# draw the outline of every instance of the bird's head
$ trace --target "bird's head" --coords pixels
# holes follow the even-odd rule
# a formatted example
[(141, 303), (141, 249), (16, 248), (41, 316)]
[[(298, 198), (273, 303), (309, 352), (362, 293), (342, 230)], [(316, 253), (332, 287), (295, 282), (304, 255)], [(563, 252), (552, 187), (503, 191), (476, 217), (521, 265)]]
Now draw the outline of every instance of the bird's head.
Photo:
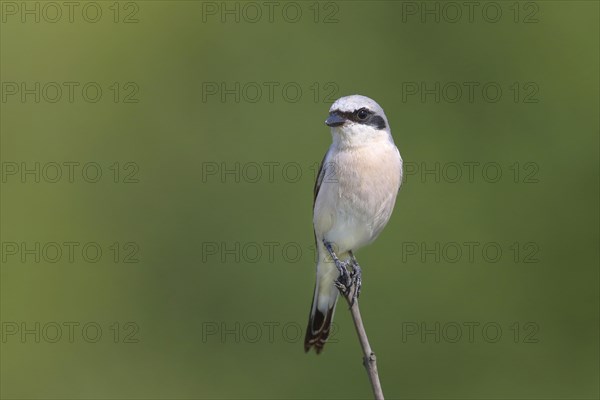
[(353, 95), (342, 97), (335, 101), (332, 105), (329, 112), (329, 116), (325, 122), (331, 129), (334, 143), (341, 147), (352, 147), (367, 144), (372, 141), (385, 140), (393, 141), (388, 121), (382, 108), (373, 100), (365, 96), (359, 95)]

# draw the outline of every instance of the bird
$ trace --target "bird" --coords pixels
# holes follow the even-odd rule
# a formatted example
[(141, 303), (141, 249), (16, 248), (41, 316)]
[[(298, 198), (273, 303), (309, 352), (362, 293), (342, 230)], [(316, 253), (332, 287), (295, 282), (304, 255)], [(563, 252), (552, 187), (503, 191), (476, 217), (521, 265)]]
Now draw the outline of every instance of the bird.
[[(353, 288), (352, 305), (359, 296), (362, 283), (362, 272), (353, 252), (371, 243), (377, 238), (390, 219), (402, 181), (402, 157), (394, 142), (388, 120), (381, 106), (371, 98), (360, 95), (351, 95), (337, 99), (330, 108), (325, 124), (330, 127), (332, 142), (321, 163), (314, 187), (313, 214), (313, 225), (317, 252), (316, 281), (304, 344), (305, 353), (314, 347), (318, 355), (322, 351), (330, 333), (339, 291), (349, 295), (350, 288)], [(348, 272), (348, 266), (352, 266), (352, 271)]]

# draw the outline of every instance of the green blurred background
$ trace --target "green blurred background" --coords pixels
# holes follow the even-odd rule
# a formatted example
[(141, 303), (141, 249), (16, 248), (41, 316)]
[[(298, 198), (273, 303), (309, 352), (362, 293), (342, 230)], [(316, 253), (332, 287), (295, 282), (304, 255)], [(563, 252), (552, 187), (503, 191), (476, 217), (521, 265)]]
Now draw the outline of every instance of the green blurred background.
[[(263, 3), (168, 1), (103, 2), (78, 3), (70, 23), (67, 8), (54, 24), (55, 10), (35, 2), (2, 2), (1, 47), (1, 152), (3, 177), (1, 195), (1, 397), (22, 399), (95, 398), (369, 398), (371, 394), (350, 316), (344, 306), (337, 307), (335, 334), (322, 355), (304, 354), (302, 340), (314, 283), (311, 215), (314, 169), (332, 140), (324, 121), (332, 99), (359, 92), (377, 100), (387, 112), (394, 138), (409, 170), (390, 223), (377, 242), (357, 253), (364, 271), (361, 307), (387, 397), (412, 399), (599, 398), (598, 166), (599, 6), (596, 1), (481, 2), (469, 22), (468, 9), (461, 5), (462, 18), (453, 23), (456, 9), (439, 2), (354, 1), (277, 3), (271, 22)], [(432, 88), (450, 83), (479, 82), (472, 102), (465, 93), (454, 103), (451, 84), (436, 103), (434, 95), (410, 95), (407, 90), (423, 83)], [(98, 183), (85, 182), (78, 167), (71, 183), (64, 166), (62, 180), (51, 183), (53, 164), (97, 162), (103, 173)], [(52, 243), (78, 242), (72, 263), (65, 254), (53, 263)], [(82, 86), (97, 81), (103, 97), (94, 104), (81, 96)], [(77, 82), (72, 103), (65, 91), (56, 103), (52, 83)], [(89, 241), (102, 248), (102, 257), (95, 263), (82, 258), (81, 249)], [(479, 89), (490, 81), (503, 89), (498, 102), (486, 101)], [(11, 92), (23, 82), (30, 88), (40, 82), (40, 101)], [(31, 175), (10, 174), (23, 161), (30, 169), (40, 162), (40, 183)], [(481, 169), (486, 162), (501, 169), (502, 177), (495, 183)], [(496, 263), (481, 253), (486, 242), (503, 251)], [(220, 84), (233, 88), (240, 83), (239, 103), (232, 94), (221, 97)], [(40, 242), (40, 263), (22, 251)], [(20, 21), (24, 7), (41, 10), (39, 23), (30, 15)], [(21, 328), (34, 329), (39, 322), (39, 343)], [(240, 12), (239, 17), (219, 14), (223, 6)], [(470, 181), (465, 164), (480, 163)], [(270, 100), (264, 82), (274, 82), (274, 98)], [(465, 242), (479, 243), (470, 259)], [(439, 177), (419, 172), (439, 166)], [(64, 323), (76, 323), (71, 341)], [(461, 166), (462, 177), (453, 183), (456, 163)], [(103, 330), (96, 343), (91, 343), (97, 325)], [(96, 6), (103, 12), (96, 23), (85, 21), (95, 17)], [(256, 5), (262, 8), (262, 17), (254, 24)], [(62, 336), (54, 343), (56, 325), (62, 326)], [(303, 12), (297, 23), (290, 22), (298, 8)], [(474, 323), (474, 338), (468, 338), (468, 323)], [(440, 15), (420, 14), (427, 7)], [(265, 90), (257, 98), (256, 84)], [(83, 325), (92, 325), (84, 338)], [(456, 242), (463, 252), (455, 257)]]

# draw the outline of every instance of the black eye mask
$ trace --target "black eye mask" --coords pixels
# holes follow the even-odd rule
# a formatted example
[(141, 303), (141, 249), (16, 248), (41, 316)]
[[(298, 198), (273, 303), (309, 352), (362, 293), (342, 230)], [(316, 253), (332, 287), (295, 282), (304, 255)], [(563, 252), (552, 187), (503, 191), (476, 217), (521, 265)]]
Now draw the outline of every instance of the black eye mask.
[[(345, 119), (356, 123), (370, 126), (374, 127), (379, 130), (385, 129), (386, 125), (385, 121), (382, 117), (367, 109), (362, 108), (351, 112), (343, 112), (339, 110), (334, 110), (329, 114), (334, 114), (341, 117)], [(363, 119), (359, 118), (359, 111), (364, 110), (367, 112), (367, 117)]]

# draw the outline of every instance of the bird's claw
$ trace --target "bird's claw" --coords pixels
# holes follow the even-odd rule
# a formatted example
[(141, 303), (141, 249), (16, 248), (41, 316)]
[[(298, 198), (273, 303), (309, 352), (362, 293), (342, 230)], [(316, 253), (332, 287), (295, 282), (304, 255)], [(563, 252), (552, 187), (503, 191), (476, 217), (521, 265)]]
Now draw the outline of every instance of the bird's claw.
[(351, 276), (351, 283), (354, 288), (354, 292), (352, 298), (350, 307), (352, 307), (360, 295), (362, 283), (362, 271), (357, 261), (352, 252), (350, 252), (351, 262), (353, 269)]
[[(340, 274), (337, 280), (333, 283), (344, 296), (348, 297), (352, 294), (350, 302), (350, 308), (354, 305), (360, 294), (362, 283), (362, 271), (357, 261), (352, 252), (350, 252), (351, 257), (349, 261), (343, 263), (336, 255), (331, 244), (324, 241), (324, 244), (335, 264)], [(348, 273), (348, 265), (352, 265), (352, 272)]]
[(335, 263), (341, 275), (333, 282), (337, 289), (345, 296), (349, 296), (352, 286), (352, 277), (348, 271), (345, 263), (340, 262), (340, 264)]
[(343, 295), (348, 296), (350, 292), (352, 285), (352, 278), (349, 272), (347, 267), (350, 262), (342, 262), (337, 256), (333, 248), (331, 243), (323, 241), (324, 245), (332, 259), (337, 268), (339, 272), (339, 277), (334, 282), (334, 284)]

